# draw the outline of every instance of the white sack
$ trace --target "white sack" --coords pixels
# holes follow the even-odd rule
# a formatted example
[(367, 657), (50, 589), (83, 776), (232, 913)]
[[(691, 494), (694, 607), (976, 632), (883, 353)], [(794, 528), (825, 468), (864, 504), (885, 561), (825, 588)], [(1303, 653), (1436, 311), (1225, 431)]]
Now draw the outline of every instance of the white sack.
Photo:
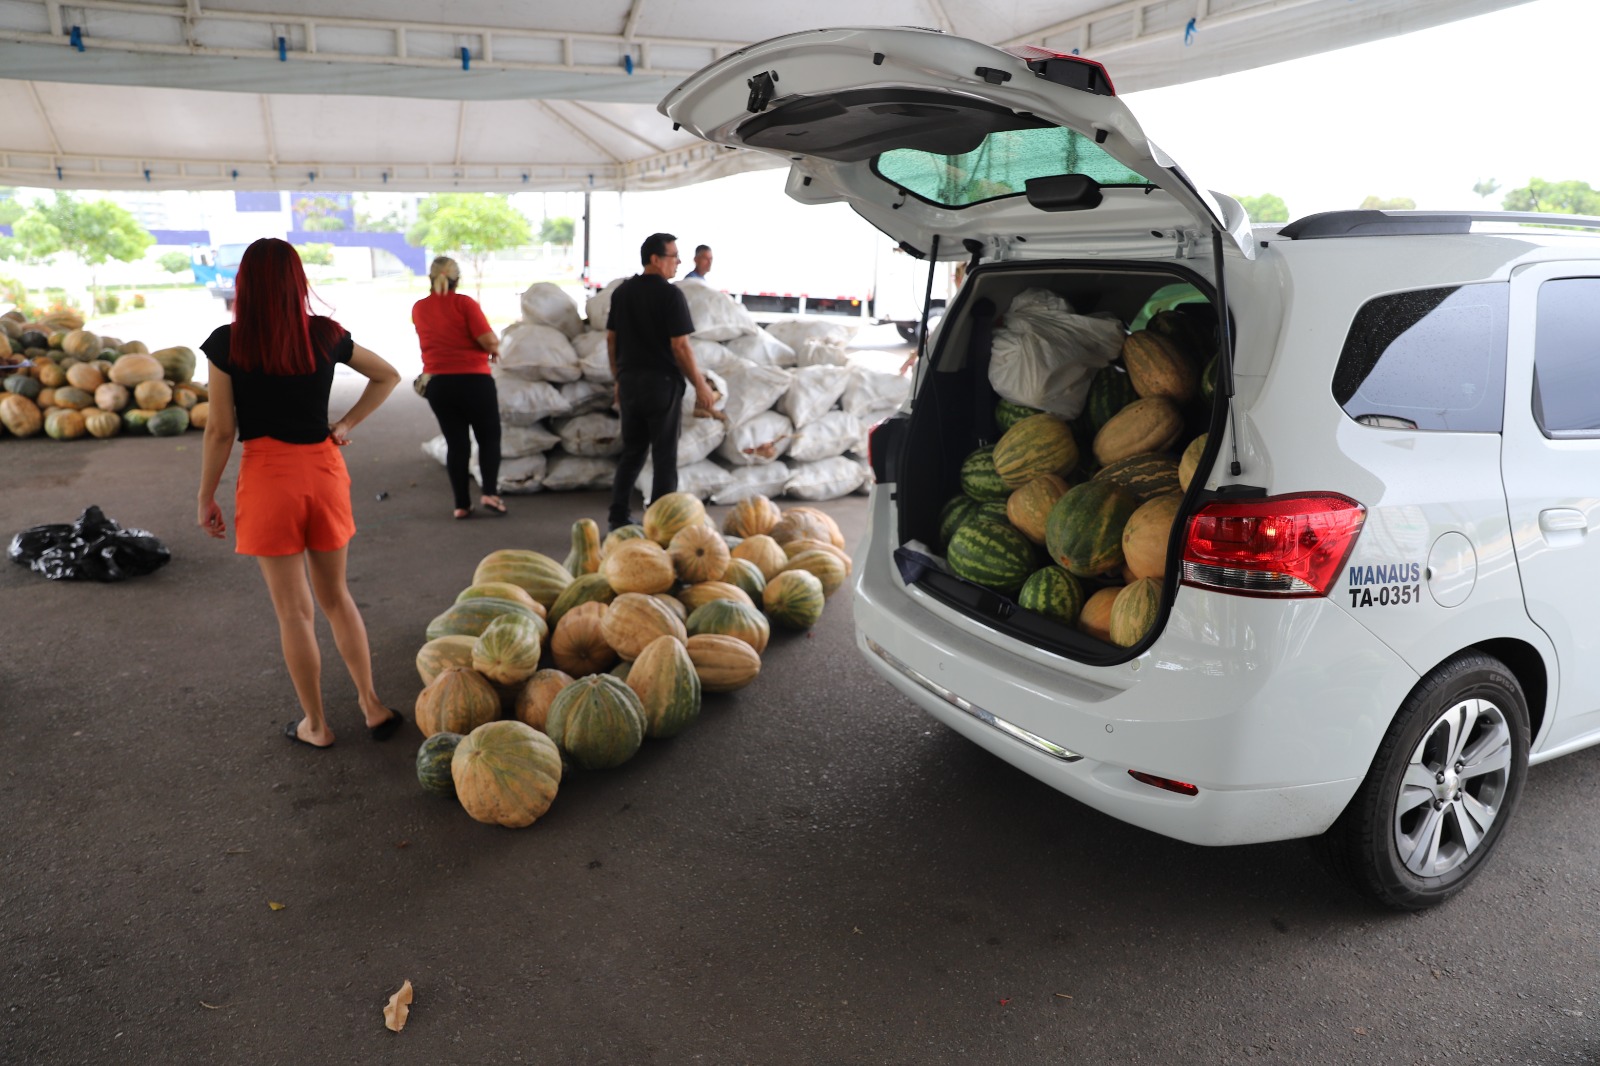
[(586, 300), (585, 310), (590, 331), (602, 331), (606, 330), (611, 299), (616, 289), (627, 278), (617, 278), (609, 282), (597, 293)]
[(801, 428), (815, 421), (831, 409), (841, 397), (851, 378), (851, 370), (842, 366), (807, 366), (792, 371), (790, 387), (776, 403), (776, 409), (788, 416), (796, 428)]
[(791, 372), (780, 368), (741, 365), (730, 368), (725, 374), (727, 403), (722, 408), (734, 424), (744, 423), (758, 414), (770, 409), (790, 387)]
[(785, 483), (785, 495), (799, 499), (816, 501), (833, 499), (852, 493), (860, 486), (863, 476), (862, 467), (856, 460), (841, 456), (816, 462), (792, 464), (790, 477)]
[(570, 455), (587, 458), (618, 455), (622, 450), (619, 417), (608, 413), (590, 413), (562, 420), (556, 424), (563, 450)]
[[(732, 479), (729, 471), (709, 460), (685, 464), (680, 457), (677, 491), (692, 494), (703, 501), (726, 488)], [(653, 466), (647, 461), (634, 485), (645, 499), (649, 499), (653, 486)]]
[(876, 483), (875, 478), (870, 462), (865, 458), (859, 458), (855, 460), (861, 466), (863, 479), (861, 485), (855, 490), (857, 494), (869, 496)]
[(753, 335), (759, 328), (744, 307), (731, 297), (696, 279), (685, 278), (677, 282), (678, 289), (686, 297), (695, 327), (694, 336), (704, 340), (725, 341), (743, 335)]
[(752, 466), (737, 466), (729, 471), (730, 478), (727, 486), (712, 495), (712, 503), (722, 505), (732, 504), (757, 495), (764, 495), (774, 499), (781, 496), (790, 472), (788, 466), (779, 460), (774, 462)]
[(840, 410), (831, 410), (806, 426), (797, 428), (791, 440), (788, 456), (794, 461), (811, 462), (838, 456), (854, 448), (863, 437), (864, 431), (861, 420), (851, 413)]
[(872, 421), (877, 421), (903, 406), (910, 395), (912, 382), (908, 377), (855, 365), (850, 371), (850, 379), (841, 397), (841, 409), (856, 415), (865, 423), (870, 415), (877, 415)]
[(821, 366), (845, 366), (848, 362), (848, 349), (843, 345), (829, 338), (809, 338), (801, 342), (796, 351), (794, 365), (798, 367)]
[(501, 451), (503, 459), (518, 458), (544, 453), (559, 444), (559, 437), (540, 423), (525, 426), (501, 425)]
[(579, 360), (581, 374), (584, 379), (592, 382), (609, 383), (613, 381), (605, 332), (590, 330), (579, 334), (572, 342), (574, 350)]
[(558, 450), (549, 454), (547, 467), (543, 480), (544, 488), (554, 491), (566, 491), (590, 489), (609, 489), (613, 484), (617, 465), (615, 459), (581, 457), (573, 456)]
[(570, 413), (570, 405), (553, 384), (541, 381), (533, 381), (503, 374), (497, 370), (494, 372), (502, 425), (531, 426), (542, 419)]
[(1011, 402), (1047, 411), (1069, 421), (1081, 413), (1094, 372), (1118, 358), (1125, 335), (1122, 324), (1114, 319), (1076, 315), (1061, 296), (1043, 289), (1027, 289), (1015, 296), (1004, 317), (1004, 325), (995, 330), (988, 379), (998, 395)]
[[(498, 475), (498, 487), (502, 494), (526, 494), (541, 491), (547, 466), (546, 456), (542, 452), (521, 457), (502, 460)], [(473, 472), (477, 477), (476, 466)]]
[(581, 373), (577, 355), (566, 335), (553, 327), (527, 322), (517, 322), (506, 328), (501, 338), (500, 351), (500, 369), (507, 374), (525, 379), (561, 383), (577, 380)]
[[(702, 376), (708, 385), (718, 396), (713, 405), (714, 410), (724, 411), (728, 405), (729, 387), (727, 379), (719, 372), (702, 369)], [(694, 419), (695, 392), (686, 384), (682, 405), (682, 423), (687, 424)]]
[(768, 410), (743, 423), (731, 425), (717, 451), (718, 455), (732, 465), (756, 465), (770, 463), (787, 452), (793, 431), (792, 422), (780, 412)]
[(575, 337), (582, 331), (583, 326), (576, 303), (568, 293), (554, 284), (543, 282), (532, 285), (522, 293), (520, 298), (523, 320), (556, 328), (570, 339)]
[(755, 334), (740, 336), (727, 342), (727, 348), (735, 355), (755, 365), (788, 367), (794, 365), (795, 350), (764, 329), (758, 329)]
[(810, 339), (830, 340), (841, 347), (847, 347), (853, 335), (853, 328), (844, 322), (825, 320), (796, 318), (771, 322), (766, 328), (771, 335), (798, 353), (803, 342)]
[(728, 424), (715, 418), (689, 418), (683, 421), (678, 442), (677, 459), (680, 466), (695, 463), (707, 458), (724, 439)]
[(696, 364), (703, 372), (707, 370), (723, 371), (732, 366), (741, 365), (743, 361), (729, 348), (716, 341), (705, 340), (697, 336), (691, 336), (690, 343)]
[(570, 414), (576, 416), (598, 411), (607, 411), (613, 407), (614, 393), (614, 384), (589, 381), (575, 381), (561, 386), (559, 392), (570, 404)]

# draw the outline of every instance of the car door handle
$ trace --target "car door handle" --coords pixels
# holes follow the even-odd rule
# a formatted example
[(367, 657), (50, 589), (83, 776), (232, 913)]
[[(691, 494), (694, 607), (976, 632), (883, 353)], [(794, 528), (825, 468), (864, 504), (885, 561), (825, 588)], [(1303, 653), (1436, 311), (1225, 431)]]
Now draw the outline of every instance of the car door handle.
[(1584, 512), (1570, 508), (1554, 508), (1541, 511), (1539, 517), (1540, 530), (1546, 533), (1554, 533), (1586, 530), (1588, 525)]

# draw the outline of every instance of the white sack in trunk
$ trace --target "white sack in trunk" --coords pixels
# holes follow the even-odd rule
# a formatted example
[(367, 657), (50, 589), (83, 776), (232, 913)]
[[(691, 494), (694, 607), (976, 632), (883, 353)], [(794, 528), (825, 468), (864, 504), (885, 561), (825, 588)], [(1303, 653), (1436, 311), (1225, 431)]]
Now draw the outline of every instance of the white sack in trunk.
[(575, 337), (582, 331), (583, 326), (576, 303), (568, 293), (554, 284), (544, 282), (533, 284), (520, 295), (523, 320), (556, 328), (570, 339)]
[(705, 340), (724, 341), (755, 333), (759, 328), (744, 307), (731, 297), (696, 279), (685, 278), (677, 282), (678, 289), (686, 297), (695, 327), (694, 336)]
[(851, 413), (836, 409), (828, 412), (809, 424), (796, 430), (791, 440), (788, 457), (800, 462), (812, 462), (837, 456), (855, 447), (862, 438), (864, 432), (861, 421)]
[(617, 462), (609, 458), (593, 458), (573, 456), (559, 450), (549, 453), (543, 484), (545, 488), (554, 491), (568, 491), (590, 489), (608, 489), (613, 485)]
[(605, 332), (589, 330), (579, 334), (572, 343), (579, 360), (581, 373), (584, 379), (592, 382), (609, 383), (613, 381), (610, 364)]
[[(713, 405), (715, 410), (724, 411), (728, 405), (729, 387), (727, 379), (719, 372), (702, 369), (702, 376), (710, 387), (718, 396)], [(682, 403), (682, 423), (687, 424), (694, 418), (695, 394), (693, 389), (686, 384), (685, 391)]]
[(1093, 374), (1119, 357), (1126, 331), (1115, 319), (1076, 315), (1061, 296), (1043, 289), (1027, 289), (1015, 296), (1004, 317), (1004, 325), (994, 331), (989, 378), (997, 394), (1011, 402), (1047, 411), (1069, 420), (1081, 414)]
[(785, 483), (785, 495), (804, 500), (831, 500), (854, 492), (861, 484), (863, 473), (861, 466), (856, 460), (842, 456), (815, 462), (791, 464), (791, 476)]
[(794, 365), (798, 367), (821, 366), (845, 366), (848, 362), (848, 348), (829, 338), (810, 338), (801, 342), (797, 349)]
[(555, 386), (547, 382), (527, 380), (504, 374), (496, 370), (494, 374), (497, 389), (501, 420), (504, 425), (530, 426), (544, 418), (570, 413), (570, 405)]
[(559, 437), (548, 429), (541, 423), (525, 426), (501, 425), (501, 451), (503, 458), (517, 458), (544, 453), (559, 444)]
[(753, 466), (736, 466), (729, 471), (730, 479), (726, 487), (712, 495), (712, 503), (722, 505), (732, 504), (757, 495), (764, 495), (774, 499), (781, 496), (790, 472), (788, 466), (779, 461)]
[(795, 364), (795, 350), (764, 329), (758, 329), (755, 334), (737, 337), (727, 342), (727, 347), (733, 354), (755, 365), (789, 367)]
[[(677, 491), (687, 493), (704, 500), (726, 488), (732, 479), (729, 471), (709, 460), (685, 464), (680, 457)], [(653, 486), (653, 466), (648, 460), (634, 485), (645, 499), (649, 499)]]
[(807, 366), (792, 371), (790, 387), (776, 403), (776, 409), (788, 416), (796, 428), (802, 428), (815, 421), (832, 408), (840, 398), (850, 381), (851, 371), (844, 366)]
[[(841, 397), (841, 407), (866, 422), (869, 416), (879, 412), (899, 410), (909, 398), (912, 384), (910, 378), (896, 374), (872, 370), (861, 366), (851, 367), (849, 381)], [(877, 414), (876, 420), (880, 420), (885, 414)]]
[(794, 428), (788, 417), (777, 411), (768, 410), (741, 424), (732, 425), (717, 450), (718, 455), (732, 465), (757, 465), (770, 463), (787, 452)]
[(771, 408), (789, 388), (791, 379), (790, 371), (774, 367), (762, 367), (751, 365), (739, 365), (731, 368), (725, 373), (727, 402), (723, 409), (733, 424), (740, 424)]
[(677, 459), (680, 466), (698, 462), (707, 458), (724, 439), (728, 425), (720, 420), (709, 418), (690, 418), (683, 421), (678, 443)]
[(741, 364), (741, 359), (729, 348), (718, 342), (703, 339), (697, 336), (691, 336), (690, 341), (696, 364), (703, 372), (707, 370), (723, 371), (732, 366)]
[(609, 410), (613, 407), (614, 389), (613, 384), (590, 381), (575, 381), (561, 386), (559, 391), (570, 405), (570, 412), (573, 416)]
[(589, 458), (618, 455), (622, 450), (619, 417), (608, 413), (590, 413), (562, 420), (556, 424), (563, 450), (570, 455)]
[(519, 322), (508, 326), (501, 338), (500, 351), (500, 368), (504, 373), (525, 379), (563, 383), (577, 380), (581, 374), (577, 354), (565, 334), (552, 327), (529, 322)]
[(617, 287), (621, 285), (625, 278), (617, 278), (609, 282), (598, 292), (587, 299), (585, 309), (589, 329), (593, 331), (604, 331), (607, 327), (607, 321), (611, 299)]
[(812, 339), (831, 341), (841, 347), (847, 347), (853, 335), (852, 327), (842, 322), (835, 321), (797, 318), (774, 321), (766, 327), (767, 331), (781, 342), (797, 352), (804, 341)]

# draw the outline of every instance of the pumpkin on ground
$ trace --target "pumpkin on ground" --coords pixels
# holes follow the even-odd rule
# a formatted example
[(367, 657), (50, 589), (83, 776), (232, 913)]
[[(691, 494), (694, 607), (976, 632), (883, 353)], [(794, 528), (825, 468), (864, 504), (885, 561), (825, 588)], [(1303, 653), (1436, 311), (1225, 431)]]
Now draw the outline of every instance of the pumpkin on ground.
[(743, 538), (769, 533), (782, 516), (781, 510), (766, 495), (756, 494), (737, 502), (724, 520), (723, 533)]
[(92, 394), (105, 383), (103, 376), (94, 365), (86, 363), (78, 363), (66, 369), (66, 378), (68, 385)]
[(793, 507), (784, 512), (781, 518), (772, 528), (768, 534), (774, 542), (781, 546), (792, 540), (801, 539), (823, 540), (832, 544), (834, 534), (837, 528), (827, 516), (813, 508)]
[(598, 673), (610, 668), (617, 660), (616, 652), (604, 638), (602, 627), (608, 605), (596, 602), (588, 602), (577, 606), (565, 613), (557, 624), (550, 640), (551, 656), (557, 668), (575, 677)]
[(45, 415), (44, 430), (47, 436), (57, 440), (66, 440), (77, 439), (85, 435), (86, 429), (82, 415), (76, 409), (53, 408)]
[(131, 401), (131, 395), (128, 389), (123, 386), (110, 382), (106, 382), (97, 387), (94, 391), (95, 405), (102, 410), (120, 414), (128, 405)]
[(190, 423), (191, 427), (202, 430), (206, 428), (209, 418), (209, 401), (203, 401), (196, 404), (190, 411)]
[(80, 359), (91, 358), (101, 350), (102, 346), (100, 339), (94, 334), (85, 330), (79, 329), (67, 332), (61, 339), (60, 349), (69, 356)]
[(476, 637), (461, 635), (448, 635), (429, 640), (417, 653), (416, 664), (419, 676), (425, 686), (432, 683), (443, 670), (450, 667), (472, 668), (472, 649), (476, 641)]
[(766, 579), (757, 565), (746, 559), (731, 559), (723, 577), (723, 583), (732, 585), (738, 588), (751, 598), (752, 604), (759, 602), (766, 585)]
[(664, 593), (674, 585), (676, 577), (672, 561), (663, 547), (650, 538), (624, 541), (607, 553), (602, 562), (600, 572), (616, 593)]
[(428, 640), (447, 635), (466, 635), (476, 638), (497, 618), (505, 614), (515, 614), (534, 620), (544, 633), (545, 622), (533, 610), (522, 603), (494, 597), (483, 596), (463, 600), (456, 603), (429, 622), (425, 635)]
[(582, 518), (574, 523), (571, 530), (571, 549), (564, 563), (565, 568), (575, 578), (598, 572), (601, 559), (601, 545), (598, 526), (592, 519)]
[(173, 395), (172, 385), (164, 381), (156, 380), (140, 382), (133, 388), (134, 402), (143, 410), (161, 411), (170, 405)]
[(150, 356), (162, 366), (165, 379), (176, 384), (188, 383), (193, 377), (197, 362), (196, 352), (184, 346), (175, 346), (154, 351)]
[(643, 525), (646, 537), (662, 547), (666, 547), (680, 530), (688, 527), (701, 525), (707, 516), (702, 501), (691, 494), (683, 492), (673, 492), (662, 496), (652, 502), (646, 510)]
[(561, 593), (549, 609), (548, 617), (551, 624), (555, 624), (571, 609), (583, 603), (592, 602), (608, 604), (614, 600), (616, 593), (603, 575), (596, 573), (581, 575), (573, 580)]
[(781, 545), (768, 534), (758, 534), (744, 539), (730, 551), (730, 558), (748, 560), (757, 566), (766, 580), (770, 581), (774, 575), (782, 571), (788, 560)]
[(836, 557), (844, 568), (847, 578), (853, 570), (853, 562), (846, 552), (829, 542), (804, 538), (787, 542), (782, 546), (787, 558), (792, 561), (796, 555), (807, 551), (818, 550), (826, 552)]
[(690, 614), (686, 628), (689, 636), (708, 633), (734, 637), (748, 643), (759, 655), (765, 651), (770, 638), (770, 626), (766, 617), (753, 606), (719, 598), (702, 605)]
[(688, 584), (721, 580), (730, 560), (729, 548), (719, 533), (703, 524), (683, 528), (674, 535), (667, 549), (678, 578)]
[(457, 797), (469, 815), (480, 822), (518, 828), (532, 824), (548, 810), (557, 793), (562, 774), (560, 753), (549, 737), (516, 720), (487, 723), (467, 735), (457, 747), (450, 767)]
[(472, 584), (504, 581), (521, 587), (536, 601), (548, 609), (560, 594), (571, 582), (572, 578), (563, 565), (541, 553), (514, 549), (502, 549), (485, 556), (474, 571)]
[(153, 412), (145, 423), (146, 430), (151, 436), (162, 437), (179, 436), (189, 428), (190, 421), (188, 412), (179, 407), (168, 407), (162, 410)]
[(761, 669), (761, 658), (749, 644), (738, 638), (714, 634), (699, 634), (688, 638), (684, 645), (700, 679), (703, 690), (710, 692), (729, 692), (744, 687), (756, 679)]
[(94, 403), (92, 394), (80, 388), (74, 387), (70, 385), (56, 389), (53, 404), (57, 407), (80, 411), (93, 407)]
[(455, 798), (455, 787), (451, 770), (451, 764), (456, 749), (464, 738), (461, 734), (450, 732), (440, 732), (425, 739), (419, 748), (416, 758), (416, 771), (419, 784), (428, 793), (447, 798)]
[(500, 599), (520, 603), (542, 618), (546, 616), (545, 608), (538, 604), (522, 587), (506, 582), (488, 582), (469, 586), (457, 595), (455, 602), (459, 604), (471, 599), (488, 598)]
[(830, 596), (842, 586), (847, 576), (846, 566), (841, 562), (837, 553), (821, 550), (811, 550), (799, 553), (786, 564), (784, 571), (806, 570), (818, 578), (821, 583), (825, 597)]
[(821, 581), (811, 572), (802, 569), (782, 572), (769, 581), (763, 593), (763, 606), (770, 620), (782, 628), (793, 630), (805, 630), (816, 624), (823, 612), (825, 597)]
[(677, 617), (680, 622), (686, 622), (688, 612), (683, 603), (669, 593), (657, 593), (652, 595)]
[(577, 765), (590, 770), (613, 769), (630, 759), (641, 746), (645, 728), (644, 712), (638, 696), (624, 681), (608, 674), (594, 674), (576, 680), (558, 693), (550, 706), (545, 730), (550, 737)]
[(0, 421), (10, 433), (20, 438), (30, 437), (40, 432), (43, 427), (43, 416), (39, 408), (31, 399), (19, 394), (9, 393), (0, 398)]
[(572, 676), (558, 669), (540, 669), (528, 679), (518, 691), (514, 704), (513, 712), (516, 719), (540, 731), (544, 731), (550, 704), (559, 692), (575, 680)]
[(152, 381), (162, 381), (164, 374), (161, 364), (147, 354), (132, 353), (124, 355), (113, 364), (110, 376), (111, 381), (133, 390), (141, 383)]
[(99, 439), (107, 439), (118, 434), (122, 427), (122, 420), (119, 414), (97, 409), (93, 409), (83, 413), (83, 418), (86, 431), (92, 437)]
[(525, 680), (538, 670), (541, 653), (541, 633), (536, 619), (507, 614), (494, 619), (476, 640), (472, 652), (472, 667), (494, 684), (513, 685)]
[(441, 732), (469, 733), (478, 726), (498, 718), (500, 711), (500, 698), (490, 683), (473, 669), (447, 666), (419, 695), (415, 710), (418, 727), (426, 737)]
[(636, 658), (646, 646), (660, 636), (672, 636), (682, 641), (687, 635), (684, 624), (671, 610), (653, 596), (637, 593), (625, 593), (618, 596), (607, 609), (601, 624), (601, 633), (606, 642), (622, 659), (630, 661)]
[(701, 682), (684, 642), (663, 635), (650, 642), (634, 661), (625, 681), (639, 699), (645, 722), (646, 735), (653, 738), (669, 737), (682, 731), (699, 716), (702, 700)]
[(680, 591), (677, 598), (688, 614), (706, 603), (719, 599), (724, 599), (748, 603), (754, 607), (754, 601), (744, 590), (728, 582), (706, 582), (688, 587)]

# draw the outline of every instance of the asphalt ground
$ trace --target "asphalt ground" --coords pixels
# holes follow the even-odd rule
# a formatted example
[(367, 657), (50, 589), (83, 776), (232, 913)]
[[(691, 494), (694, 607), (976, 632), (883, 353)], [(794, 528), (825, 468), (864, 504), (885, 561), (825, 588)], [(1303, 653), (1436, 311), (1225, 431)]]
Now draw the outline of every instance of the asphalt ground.
[[(174, 439), (0, 440), (0, 529), (73, 519), (87, 504), (166, 540), (174, 560), (157, 574), (118, 585), (47, 582), (17, 565), (0, 565), (0, 721), (10, 754), (0, 766), (0, 1059), (4, 1063), (1223, 1063), (1580, 1063), (1600, 1060), (1600, 851), (1592, 801), (1600, 785), (1600, 749), (1535, 768), (1497, 859), (1458, 900), (1422, 916), (1376, 911), (1324, 876), (1302, 843), (1206, 850), (1114, 823), (1045, 787), (931, 721), (876, 676), (855, 649), (848, 591), (836, 595), (811, 634), (776, 637), (754, 685), (707, 701), (698, 725), (611, 772), (569, 775), (548, 815), (524, 831), (480, 825), (414, 782), (415, 726), (384, 745), (370, 742), (324, 624), (324, 690), (340, 742), (327, 753), (291, 746), (279, 731), (297, 712), (256, 566), (194, 527), (199, 434)], [(428, 620), (453, 600), (482, 554), (513, 545), (564, 557), (571, 521), (605, 511), (600, 493), (513, 497), (510, 518), (452, 522), (444, 472), (417, 449), (434, 430), (426, 405), (402, 388), (347, 449), (360, 533), (350, 549), (350, 583), (368, 624), (381, 694), (407, 713), (421, 685), (412, 663)], [(386, 1032), (380, 1008), (407, 978), (417, 994), (405, 1032)], [(865, 530), (864, 497), (825, 504), (854, 542)], [(353, 391), (342, 376), (334, 408)]]

